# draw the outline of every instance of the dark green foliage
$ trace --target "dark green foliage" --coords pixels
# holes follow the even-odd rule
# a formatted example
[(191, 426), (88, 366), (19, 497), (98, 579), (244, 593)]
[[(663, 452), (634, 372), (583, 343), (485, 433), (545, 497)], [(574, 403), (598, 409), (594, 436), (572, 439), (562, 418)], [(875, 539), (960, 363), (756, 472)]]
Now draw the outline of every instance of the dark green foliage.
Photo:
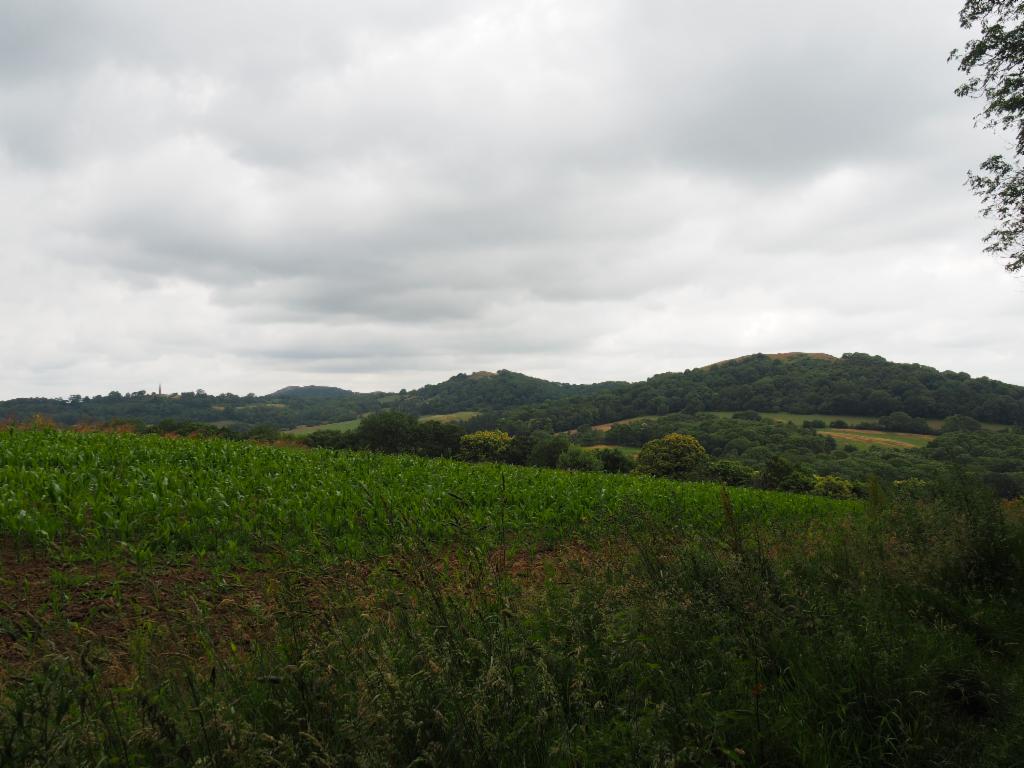
[(619, 449), (613, 449), (606, 448), (595, 451), (605, 472), (614, 473), (628, 473), (634, 468), (635, 462), (623, 451)]
[(815, 477), (806, 470), (787, 461), (783, 457), (773, 456), (766, 461), (758, 479), (758, 486), (767, 489), (796, 492), (804, 492), (811, 491), (815, 486)]
[(356, 447), (387, 453), (414, 452), (418, 441), (419, 420), (409, 415), (393, 411), (384, 411), (379, 413), (370, 414), (360, 420), (358, 427), (353, 433)]
[(556, 433), (633, 417), (718, 410), (740, 412), (738, 422), (757, 412), (830, 413), (882, 417), (899, 411), (916, 418), (944, 418), (957, 413), (999, 424), (1024, 424), (1024, 388), (952, 371), (940, 372), (926, 366), (890, 363), (882, 358), (852, 352), (837, 359), (811, 355), (779, 356), (757, 355), (680, 373), (664, 373), (638, 383), (611, 382), (591, 385), (558, 384), (503, 370), (493, 375), (461, 374), (446, 382), (399, 394), (374, 393), (362, 394), (326, 387), (292, 387), (267, 396), (194, 393), (160, 396), (141, 392), (61, 399), (27, 398), (0, 402), (0, 418), (26, 423), (39, 413), (61, 425), (108, 422), (116, 418), (153, 425), (165, 419), (204, 423), (238, 430), (265, 424), (279, 429), (352, 420), (384, 408), (415, 414), (484, 411), (467, 426), (470, 431), (499, 428), (515, 436), (538, 430)]
[(708, 463), (707, 453), (698, 440), (692, 436), (675, 433), (671, 433), (647, 443), (641, 448), (636, 460), (636, 472), (657, 477), (665, 477), (675, 479), (692, 479), (702, 474)]
[(880, 357), (849, 352), (838, 359), (805, 355), (786, 357), (755, 355), (681, 373), (661, 373), (646, 381), (588, 394), (507, 410), (501, 417), (517, 421), (526, 421), (558, 431), (573, 429), (584, 423), (598, 424), (666, 412), (694, 414), (699, 411), (745, 411), (835, 414), (881, 417), (900, 411), (918, 418), (944, 418), (958, 413), (1001, 424), (1024, 424), (1024, 388), (952, 371), (941, 372), (923, 365), (892, 363)]
[(564, 435), (556, 435), (540, 432), (542, 433), (534, 433), (532, 444), (525, 463), (532, 466), (553, 468), (557, 466), (559, 458), (570, 446), (570, 441)]
[(934, 432), (928, 424), (926, 420), (922, 418), (912, 417), (908, 414), (904, 412), (895, 412), (879, 419), (879, 428), (885, 431), (919, 434), (933, 434)]
[(558, 469), (577, 471), (603, 471), (603, 462), (595, 453), (585, 450), (579, 446), (571, 445), (558, 456), (556, 463)]
[(732, 418), (753, 421), (759, 421), (763, 417), (756, 411), (745, 410), (743, 411), (738, 411), (732, 414)]
[(983, 425), (975, 419), (968, 416), (959, 415), (955, 415), (945, 420), (941, 430), (942, 433), (956, 432), (978, 432), (983, 429)]
[(539, 403), (577, 395), (617, 388), (623, 384), (614, 382), (588, 385), (576, 385), (553, 382), (506, 370), (501, 370), (496, 373), (482, 372), (471, 374), (461, 373), (442, 383), (425, 386), (408, 394), (397, 401), (397, 407), (419, 414), (444, 413), (503, 409), (528, 404)]
[(726, 459), (710, 462), (707, 471), (707, 475), (710, 480), (732, 486), (750, 486), (755, 485), (759, 476), (757, 470), (739, 461)]

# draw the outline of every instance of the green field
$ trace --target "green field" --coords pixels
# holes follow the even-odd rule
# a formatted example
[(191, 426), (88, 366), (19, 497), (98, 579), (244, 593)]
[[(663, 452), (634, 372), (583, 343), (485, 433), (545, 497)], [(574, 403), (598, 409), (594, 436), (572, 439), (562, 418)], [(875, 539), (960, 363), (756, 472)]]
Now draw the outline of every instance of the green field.
[[(830, 425), (833, 421), (844, 421), (851, 426), (874, 423), (878, 421), (878, 417), (824, 414), (800, 414), (784, 412), (760, 412), (762, 418), (776, 422), (794, 424), (800, 426), (806, 421), (820, 420)], [(981, 422), (983, 429), (993, 431), (1007, 430), (1007, 426), (988, 422)], [(927, 419), (926, 421), (930, 428), (937, 431), (941, 430), (945, 419)], [(709, 411), (710, 414), (727, 418), (732, 417), (735, 411)]]
[(326, 430), (345, 432), (351, 431), (357, 428), (360, 422), (359, 418), (340, 422), (298, 427), (286, 431), (286, 434), (299, 435), (306, 435), (317, 431)]
[(867, 503), (639, 477), (270, 446), (226, 440), (13, 428), (0, 431), (0, 766), (227, 766), (1015, 765), (1024, 747), (1024, 668), (1018, 642), (1024, 632), (1023, 507), (998, 507), (967, 485), (937, 496), (915, 485), (879, 489)]
[(420, 417), (420, 421), (436, 421), (444, 423), (453, 423), (464, 422), (480, 415), (480, 411), (460, 411), (451, 413), (443, 414), (428, 415)]
[[(323, 430), (346, 432), (356, 429), (359, 425), (361, 419), (353, 419), (346, 421), (307, 426), (301, 426), (286, 431), (285, 433), (300, 436)], [(444, 423), (455, 423), (467, 421), (480, 413), (476, 411), (462, 411), (453, 413), (430, 415), (420, 417), (420, 421), (436, 421)]]
[[(860, 416), (816, 414), (799, 414), (783, 412), (761, 412), (760, 414), (763, 419), (800, 426), (805, 421), (821, 420), (828, 424), (834, 421), (841, 420), (851, 425), (871, 423), (877, 422), (877, 418)], [(736, 411), (709, 411), (713, 415), (728, 418), (732, 417)]]

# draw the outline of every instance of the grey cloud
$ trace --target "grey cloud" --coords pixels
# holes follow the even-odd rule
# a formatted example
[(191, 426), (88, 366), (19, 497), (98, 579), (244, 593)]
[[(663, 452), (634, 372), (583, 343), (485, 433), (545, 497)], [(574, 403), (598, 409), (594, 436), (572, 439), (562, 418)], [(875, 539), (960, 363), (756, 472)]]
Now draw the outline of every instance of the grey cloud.
[(244, 391), (312, 380), (371, 388), (414, 386), (461, 369), (517, 367), (567, 380), (634, 378), (758, 350), (866, 351), (963, 367), (1024, 381), (1020, 362), (1005, 355), (998, 330), (1024, 314), (1019, 288), (977, 251), (982, 225), (961, 179), (994, 141), (970, 128), (971, 108), (951, 96), (958, 77), (944, 57), (960, 41), (955, 0), (847, 4), (574, 0), (549, 3), (383, 0), (371, 3), (229, 1), (170, 5), (154, 0), (13, 0), (0, 30), (0, 204), (13, 213), (0, 228), (0, 264), (16, 290), (0, 307), (0, 320), (25, 330), (0, 342), (0, 394), (136, 387), (124, 379), (198, 377), (174, 387)]

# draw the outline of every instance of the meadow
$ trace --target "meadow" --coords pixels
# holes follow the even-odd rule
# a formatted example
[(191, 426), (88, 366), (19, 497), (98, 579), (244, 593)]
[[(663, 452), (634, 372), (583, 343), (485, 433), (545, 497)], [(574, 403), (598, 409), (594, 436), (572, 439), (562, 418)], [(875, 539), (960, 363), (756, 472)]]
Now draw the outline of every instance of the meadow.
[(1019, 638), (1023, 631), (1021, 507), (996, 503), (965, 481), (936, 491), (913, 484), (876, 489), (867, 503), (636, 477), (283, 447), (233, 441), (38, 429), (0, 431), (0, 765), (17, 765), (1014, 765), (1024, 744)]
[[(340, 422), (327, 423), (309, 426), (301, 426), (285, 430), (285, 434), (300, 436), (311, 434), (318, 431), (329, 431), (348, 432), (357, 429), (361, 420), (357, 418)], [(479, 411), (461, 411), (451, 413), (430, 415), (418, 417), (420, 421), (435, 421), (443, 423), (459, 423), (467, 421), (479, 415)]]
[(293, 428), (285, 431), (285, 434), (289, 434), (299, 436), (307, 435), (320, 430), (329, 430), (333, 431), (346, 432), (354, 430), (359, 426), (360, 418), (343, 421), (307, 426), (306, 425)]
[(858, 429), (819, 429), (816, 433), (832, 437), (839, 446), (849, 445), (865, 449), (875, 446), (887, 448), (905, 449), (920, 448), (935, 440), (935, 436), (906, 433)]

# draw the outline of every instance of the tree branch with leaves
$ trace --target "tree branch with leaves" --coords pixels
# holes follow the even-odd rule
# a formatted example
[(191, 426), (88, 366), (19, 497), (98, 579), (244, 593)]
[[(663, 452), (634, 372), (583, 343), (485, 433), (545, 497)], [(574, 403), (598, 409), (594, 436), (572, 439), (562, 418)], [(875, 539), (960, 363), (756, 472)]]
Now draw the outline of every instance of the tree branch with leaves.
[(953, 50), (949, 57), (968, 78), (956, 91), (957, 96), (979, 99), (985, 105), (977, 117), (977, 123), (987, 129), (1006, 131), (1015, 136), (1012, 156), (993, 155), (980, 164), (978, 170), (968, 172), (968, 186), (981, 199), (981, 214), (997, 223), (984, 238), (985, 251), (1005, 258), (1007, 271), (1016, 272), (1024, 267), (1024, 104), (1024, 0), (967, 0), (959, 15), (961, 27), (975, 32), (978, 36), (968, 42), (963, 50)]

